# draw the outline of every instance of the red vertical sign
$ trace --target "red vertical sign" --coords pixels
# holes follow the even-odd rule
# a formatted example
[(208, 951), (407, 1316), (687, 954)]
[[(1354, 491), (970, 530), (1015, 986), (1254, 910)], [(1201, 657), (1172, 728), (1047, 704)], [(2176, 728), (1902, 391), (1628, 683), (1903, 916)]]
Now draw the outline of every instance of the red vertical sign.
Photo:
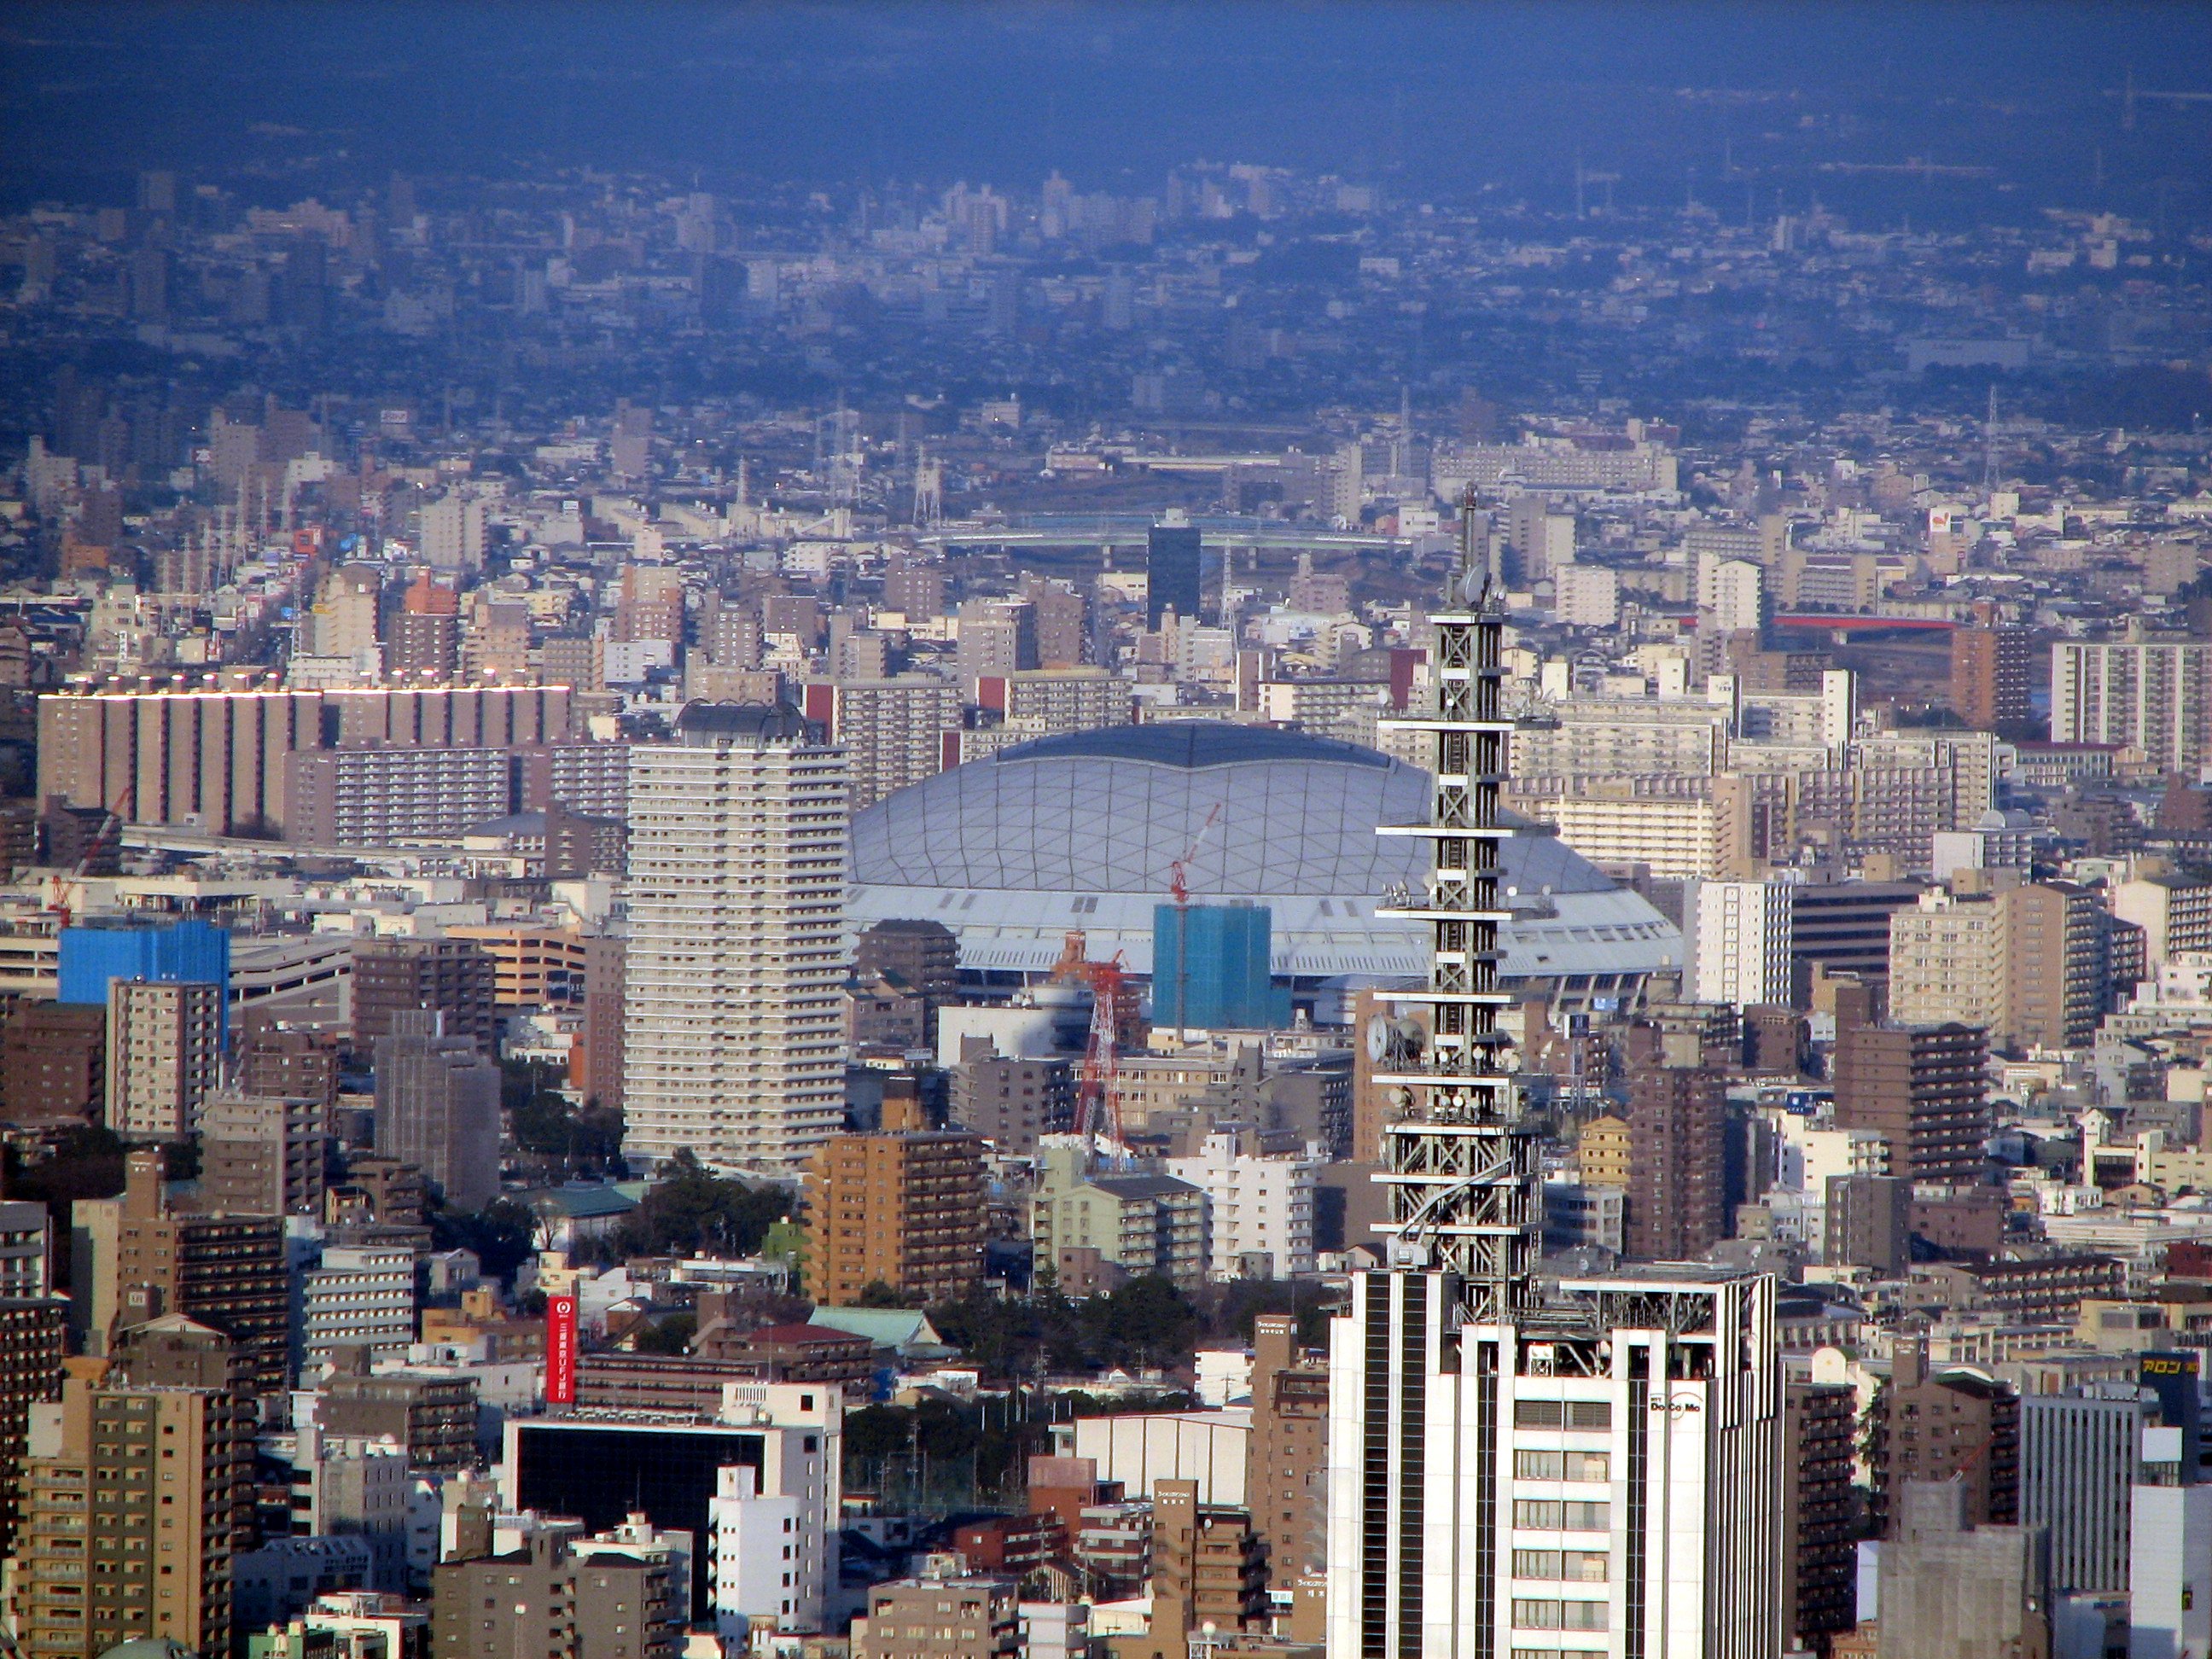
[(576, 1356), (578, 1348), (577, 1301), (573, 1292), (550, 1296), (547, 1301), (546, 1398), (548, 1404), (570, 1406), (575, 1401)]

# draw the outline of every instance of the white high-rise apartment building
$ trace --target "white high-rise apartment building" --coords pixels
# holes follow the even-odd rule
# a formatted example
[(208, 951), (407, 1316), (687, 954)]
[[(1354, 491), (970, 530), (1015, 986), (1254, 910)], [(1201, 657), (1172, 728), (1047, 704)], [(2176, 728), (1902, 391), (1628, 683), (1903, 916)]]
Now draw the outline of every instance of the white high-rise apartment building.
[(659, 1163), (687, 1146), (705, 1162), (789, 1172), (841, 1127), (846, 1052), (841, 1000), (849, 832), (846, 759), (842, 749), (816, 742), (797, 709), (692, 703), (679, 715), (673, 741), (631, 748), (624, 1039), (625, 1156)]
[(1209, 1276), (1224, 1281), (1251, 1276), (1245, 1271), (1249, 1258), (1266, 1257), (1267, 1278), (1287, 1279), (1314, 1271), (1314, 1216), (1320, 1160), (1296, 1154), (1266, 1154), (1253, 1149), (1254, 1135), (1232, 1130), (1206, 1135), (1196, 1156), (1165, 1159), (1167, 1173), (1204, 1191), (1207, 1196)]
[(219, 1084), (222, 1054), (224, 988), (218, 983), (114, 980), (110, 982), (107, 1017), (106, 1123), (124, 1139), (176, 1139), (197, 1132), (201, 1107)]
[(416, 1334), (416, 1285), (413, 1249), (404, 1245), (333, 1245), (323, 1250), (319, 1266), (302, 1274), (296, 1336), (298, 1360), (304, 1387), (314, 1385), (341, 1346), (366, 1344), (378, 1360), (404, 1360)]
[(902, 788), (924, 781), (945, 769), (945, 734), (961, 730), (963, 696), (958, 684), (916, 672), (883, 679), (842, 679), (810, 684), (803, 690), (807, 718), (821, 724), (846, 754), (853, 810), (857, 811)]
[(1759, 565), (1740, 560), (1720, 560), (1714, 562), (1708, 584), (1704, 569), (1699, 570), (1702, 606), (1712, 615), (1715, 625), (1722, 634), (1758, 630), (1765, 616), (1764, 572)]
[(1727, 1004), (1738, 1007), (1790, 1003), (1795, 884), (1787, 882), (1713, 881), (1696, 883), (1691, 921), (1693, 932), (1692, 1000), (1702, 1003)]
[(1608, 566), (1570, 562), (1555, 568), (1552, 574), (1555, 589), (1554, 612), (1560, 623), (1574, 627), (1606, 628), (1618, 625), (1620, 616), (1619, 573)]
[(2051, 734), (2056, 742), (2110, 744), (2136, 750), (2148, 764), (2159, 769), (2193, 774), (2212, 757), (2212, 642), (2133, 639), (2103, 642), (2059, 641), (2052, 646)]
[(487, 511), (484, 501), (471, 495), (449, 494), (421, 508), (420, 526), (422, 557), (426, 562), (440, 569), (477, 569), (482, 567), (486, 538)]

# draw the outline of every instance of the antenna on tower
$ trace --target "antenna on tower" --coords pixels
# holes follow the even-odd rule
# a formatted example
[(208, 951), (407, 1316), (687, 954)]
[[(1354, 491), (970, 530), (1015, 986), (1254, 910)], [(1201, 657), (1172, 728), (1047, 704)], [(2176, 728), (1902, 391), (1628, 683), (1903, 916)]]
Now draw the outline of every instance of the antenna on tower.
[(928, 459), (925, 445), (916, 444), (914, 478), (913, 521), (918, 527), (934, 528), (940, 523), (942, 512), (942, 465)]
[(1984, 462), (1982, 483), (1984, 494), (1987, 496), (1994, 492), (1996, 481), (1996, 447), (1997, 396), (1996, 385), (1993, 380), (1989, 387), (1987, 411), (1984, 426)]

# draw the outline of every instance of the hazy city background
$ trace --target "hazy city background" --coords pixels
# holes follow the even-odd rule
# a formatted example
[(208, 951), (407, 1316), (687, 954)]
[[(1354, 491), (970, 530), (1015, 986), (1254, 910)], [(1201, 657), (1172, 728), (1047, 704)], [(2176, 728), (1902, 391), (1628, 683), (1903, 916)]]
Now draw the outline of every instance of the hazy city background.
[(2212, 1651), (2212, 10), (2178, 5), (212, 5), (0, 8), (0, 1649), (39, 1659), (2172, 1659)]

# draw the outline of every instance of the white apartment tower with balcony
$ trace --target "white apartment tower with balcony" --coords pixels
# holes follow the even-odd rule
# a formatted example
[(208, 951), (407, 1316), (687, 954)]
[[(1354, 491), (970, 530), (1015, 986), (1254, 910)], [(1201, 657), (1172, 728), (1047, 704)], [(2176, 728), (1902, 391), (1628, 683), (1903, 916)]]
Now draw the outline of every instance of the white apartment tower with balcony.
[(1210, 1278), (1224, 1281), (1249, 1277), (1287, 1279), (1314, 1271), (1314, 1218), (1321, 1159), (1299, 1153), (1260, 1152), (1253, 1132), (1233, 1126), (1206, 1136), (1196, 1155), (1164, 1159), (1166, 1172), (1206, 1194)]
[(624, 1028), (626, 1157), (658, 1164), (684, 1147), (714, 1164), (789, 1173), (842, 1126), (846, 1051), (841, 1001), (850, 829), (844, 751), (818, 741), (795, 708), (692, 703), (681, 713), (673, 740), (630, 750)]
[(1500, 623), (1464, 553), (1458, 603), (1437, 618), (1439, 714), (1409, 724), (1429, 733), (1436, 784), (1430, 823), (1398, 830), (1429, 839), (1434, 850), (1428, 893), (1407, 908), (1432, 929), (1431, 985), (1406, 997), (1427, 1019), (1381, 1018), (1368, 1036), (1376, 1077), (1399, 1113), (1383, 1138), (1389, 1267), (1353, 1276), (1351, 1312), (1331, 1325), (1326, 1659), (1771, 1659), (1782, 1651), (1782, 1382), (1772, 1279), (1670, 1263), (1565, 1282), (1540, 1299), (1532, 1272), (1541, 1214), (1536, 1137), (1523, 1123), (1497, 1022), (1499, 928), (1510, 922), (1498, 890), (1506, 722), (1498, 718)]

